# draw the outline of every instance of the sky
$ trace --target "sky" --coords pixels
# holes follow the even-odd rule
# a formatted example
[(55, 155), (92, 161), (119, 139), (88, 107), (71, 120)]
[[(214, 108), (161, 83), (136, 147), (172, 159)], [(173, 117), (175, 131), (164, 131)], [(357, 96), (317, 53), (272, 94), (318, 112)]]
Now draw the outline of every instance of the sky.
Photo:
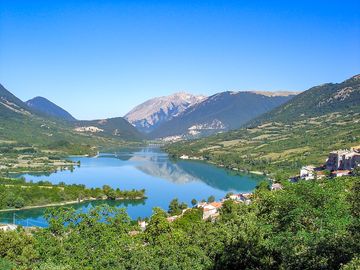
[(24, 101), (36, 96), (44, 96), (70, 112), (78, 119), (95, 119), (122, 116), (135, 106), (152, 97), (167, 95), (180, 91), (209, 95), (222, 91), (261, 90), (286, 90), (301, 91), (325, 82), (340, 82), (360, 72), (360, 1), (304, 0), (300, 1), (214, 0), (193, 0), (157, 1), (153, 0), (83, 1), (54, 0), (38, 1), (0, 0), (0, 83)]

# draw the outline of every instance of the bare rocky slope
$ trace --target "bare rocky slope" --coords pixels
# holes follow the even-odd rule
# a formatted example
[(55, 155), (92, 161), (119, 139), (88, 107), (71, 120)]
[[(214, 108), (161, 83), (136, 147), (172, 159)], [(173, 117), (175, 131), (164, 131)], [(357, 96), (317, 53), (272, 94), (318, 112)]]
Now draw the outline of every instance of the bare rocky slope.
[(207, 97), (203, 96), (198, 96), (190, 94), (184, 92), (180, 92), (168, 96), (158, 97), (148, 100), (141, 104), (137, 106), (123, 117), (127, 120), (141, 132), (148, 133), (156, 129), (159, 125), (172, 119), (183, 112), (190, 107), (202, 101)]

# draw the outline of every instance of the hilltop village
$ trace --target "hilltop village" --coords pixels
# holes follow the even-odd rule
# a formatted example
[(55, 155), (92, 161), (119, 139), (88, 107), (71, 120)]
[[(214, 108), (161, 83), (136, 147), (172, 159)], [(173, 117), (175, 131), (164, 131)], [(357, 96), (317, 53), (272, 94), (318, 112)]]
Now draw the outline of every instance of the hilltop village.
[(296, 181), (300, 179), (307, 180), (320, 179), (328, 176), (333, 177), (350, 176), (356, 174), (360, 167), (360, 147), (356, 147), (349, 150), (342, 150), (334, 151), (330, 152), (325, 164), (319, 167), (311, 165), (306, 166), (302, 167), (300, 171), (300, 175), (294, 177), (289, 180)]

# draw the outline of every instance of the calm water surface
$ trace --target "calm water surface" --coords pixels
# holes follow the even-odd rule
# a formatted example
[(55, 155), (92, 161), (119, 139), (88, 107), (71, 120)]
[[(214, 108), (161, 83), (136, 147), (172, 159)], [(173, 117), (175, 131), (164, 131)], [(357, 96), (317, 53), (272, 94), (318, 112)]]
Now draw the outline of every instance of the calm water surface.
[[(70, 157), (71, 161), (81, 161), (81, 168), (76, 168), (73, 172), (67, 171), (59, 171), (48, 176), (24, 174), (25, 179), (36, 181), (45, 180), (55, 183), (64, 182), (68, 184), (83, 184), (89, 187), (101, 187), (106, 184), (114, 188), (127, 189), (146, 189), (147, 200), (139, 201), (106, 202), (118, 207), (126, 207), (131, 218), (151, 216), (152, 208), (157, 206), (167, 209), (170, 201), (175, 197), (189, 205), (193, 198), (199, 200), (206, 199), (213, 194), (217, 200), (222, 198), (229, 192), (246, 192), (253, 191), (257, 184), (265, 178), (258, 176), (245, 174), (239, 175), (230, 171), (197, 161), (180, 161), (174, 162), (169, 159), (167, 154), (156, 148), (150, 148), (122, 151), (115, 154), (100, 154), (98, 158), (80, 157)], [(31, 210), (23, 210), (15, 212), (15, 218), (17, 224), (33, 226), (47, 226), (44, 216), (44, 209), (33, 209)], [(91, 207), (105, 202), (89, 202), (73, 206), (84, 213)], [(0, 213), (0, 222), (12, 222), (14, 213)]]

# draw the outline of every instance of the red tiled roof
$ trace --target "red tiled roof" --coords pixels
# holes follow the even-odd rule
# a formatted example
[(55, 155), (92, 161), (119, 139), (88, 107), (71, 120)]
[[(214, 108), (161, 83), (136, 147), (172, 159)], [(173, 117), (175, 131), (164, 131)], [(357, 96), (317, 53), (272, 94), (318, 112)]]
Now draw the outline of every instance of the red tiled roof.
[(215, 207), (218, 208), (222, 207), (222, 203), (220, 202), (212, 202), (214, 203), (211, 203), (209, 204)]

